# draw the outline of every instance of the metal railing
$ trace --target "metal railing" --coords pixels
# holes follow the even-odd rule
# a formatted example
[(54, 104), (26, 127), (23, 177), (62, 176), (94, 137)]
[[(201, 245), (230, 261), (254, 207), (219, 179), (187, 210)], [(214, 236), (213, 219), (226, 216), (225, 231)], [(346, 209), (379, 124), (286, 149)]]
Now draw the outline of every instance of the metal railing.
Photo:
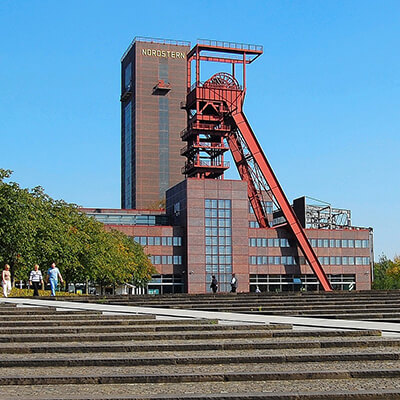
[(244, 50), (259, 51), (263, 52), (263, 46), (261, 45), (249, 44), (226, 41), (222, 41), (205, 39), (197, 39), (197, 44), (217, 47)]

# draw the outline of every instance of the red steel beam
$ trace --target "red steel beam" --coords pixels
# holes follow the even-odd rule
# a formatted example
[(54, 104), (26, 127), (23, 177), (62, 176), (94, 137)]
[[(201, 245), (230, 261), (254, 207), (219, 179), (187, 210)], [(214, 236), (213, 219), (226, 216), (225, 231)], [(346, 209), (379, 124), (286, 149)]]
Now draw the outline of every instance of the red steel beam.
[(332, 291), (332, 287), (313, 249), (309, 242), (305, 233), (294, 211), (288, 201), (272, 169), (265, 156), (263, 151), (256, 138), (245, 116), (241, 110), (236, 110), (232, 116), (246, 143), (248, 148), (263, 174), (269, 186), (271, 191), (280, 207), (288, 223), (288, 225), (295, 236), (304, 255), (325, 291)]

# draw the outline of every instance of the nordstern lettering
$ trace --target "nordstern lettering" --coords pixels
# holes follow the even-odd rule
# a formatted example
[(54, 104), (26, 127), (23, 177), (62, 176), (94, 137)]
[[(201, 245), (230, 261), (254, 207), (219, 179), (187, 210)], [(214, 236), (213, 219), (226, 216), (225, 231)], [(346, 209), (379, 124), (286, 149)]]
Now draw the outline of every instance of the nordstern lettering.
[(142, 54), (143, 56), (156, 57), (170, 58), (177, 59), (185, 59), (186, 57), (185, 53), (183, 52), (178, 52), (156, 49), (142, 49)]

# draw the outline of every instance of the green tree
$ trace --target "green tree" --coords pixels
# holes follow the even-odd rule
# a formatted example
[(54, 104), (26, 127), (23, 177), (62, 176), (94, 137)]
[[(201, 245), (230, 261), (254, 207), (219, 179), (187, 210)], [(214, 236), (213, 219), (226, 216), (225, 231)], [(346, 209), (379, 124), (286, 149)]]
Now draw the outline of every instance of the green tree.
[(37, 187), (31, 190), (20, 188), (16, 182), (5, 183), (5, 179), (10, 178), (12, 171), (0, 169), (0, 262), (10, 264), (12, 275), (17, 279), (26, 280), (33, 265), (37, 263), (45, 270), (53, 261), (59, 266), (66, 282), (98, 281), (105, 285), (127, 282), (145, 286), (156, 271), (141, 246), (125, 235), (117, 231), (106, 232), (102, 224), (80, 212), (76, 205), (53, 199), (44, 192), (43, 188)]
[(400, 258), (396, 256), (393, 261), (389, 259), (384, 255), (381, 255), (378, 262), (374, 264), (374, 276), (373, 289), (388, 290), (396, 289), (400, 289)]

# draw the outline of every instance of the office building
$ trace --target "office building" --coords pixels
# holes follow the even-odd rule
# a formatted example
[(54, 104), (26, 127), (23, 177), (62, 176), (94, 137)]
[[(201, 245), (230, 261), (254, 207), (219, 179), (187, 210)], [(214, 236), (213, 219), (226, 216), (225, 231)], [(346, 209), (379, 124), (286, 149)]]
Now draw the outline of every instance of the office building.
[[(190, 60), (187, 64), (184, 58), (189, 49), (189, 43), (147, 39), (136, 39), (122, 58), (122, 209), (82, 209), (89, 215), (104, 223), (107, 229), (118, 229), (145, 247), (158, 272), (145, 290), (151, 293), (201, 293), (210, 292), (211, 275), (216, 275), (221, 292), (229, 291), (232, 273), (238, 278), (238, 291), (269, 291), (322, 290), (323, 284), (308, 260), (317, 260), (329, 285), (335, 290), (370, 289), (372, 281), (373, 249), (373, 229), (352, 226), (350, 210), (336, 209), (329, 204), (302, 197), (284, 207), (286, 198), (271, 170), (269, 181), (262, 179), (269, 167), (266, 161), (264, 171), (260, 166), (263, 161), (259, 156), (263, 149), (254, 152), (246, 143), (246, 137), (238, 135), (247, 129), (247, 137), (258, 145), (241, 110), (245, 88), (233, 74), (218, 73), (204, 83), (200, 82), (197, 65), (195, 83), (191, 85), (186, 73)], [(262, 53), (262, 46), (233, 43), (204, 41), (189, 51), (189, 56), (197, 59), (250, 63)], [(228, 166), (223, 154), (233, 147), (237, 150), (233, 160), (241, 169), (242, 180), (226, 180), (223, 175)], [(152, 206), (165, 195), (165, 210), (155, 210)], [(210, 51), (228, 53), (222, 58), (210, 55)], [(300, 243), (298, 231), (305, 232), (305, 245)], [(291, 214), (295, 229), (288, 227)], [(208, 50), (206, 57), (199, 54), (202, 50)], [(274, 187), (269, 183), (275, 178)], [(185, 147), (181, 139), (187, 142)]]
[(182, 179), (181, 171), (184, 161), (179, 152), (182, 144), (179, 134), (186, 124), (186, 113), (180, 109), (180, 104), (186, 95), (186, 55), (190, 48), (190, 42), (136, 37), (121, 58), (121, 208), (126, 209), (156, 209), (165, 198), (165, 191)]

